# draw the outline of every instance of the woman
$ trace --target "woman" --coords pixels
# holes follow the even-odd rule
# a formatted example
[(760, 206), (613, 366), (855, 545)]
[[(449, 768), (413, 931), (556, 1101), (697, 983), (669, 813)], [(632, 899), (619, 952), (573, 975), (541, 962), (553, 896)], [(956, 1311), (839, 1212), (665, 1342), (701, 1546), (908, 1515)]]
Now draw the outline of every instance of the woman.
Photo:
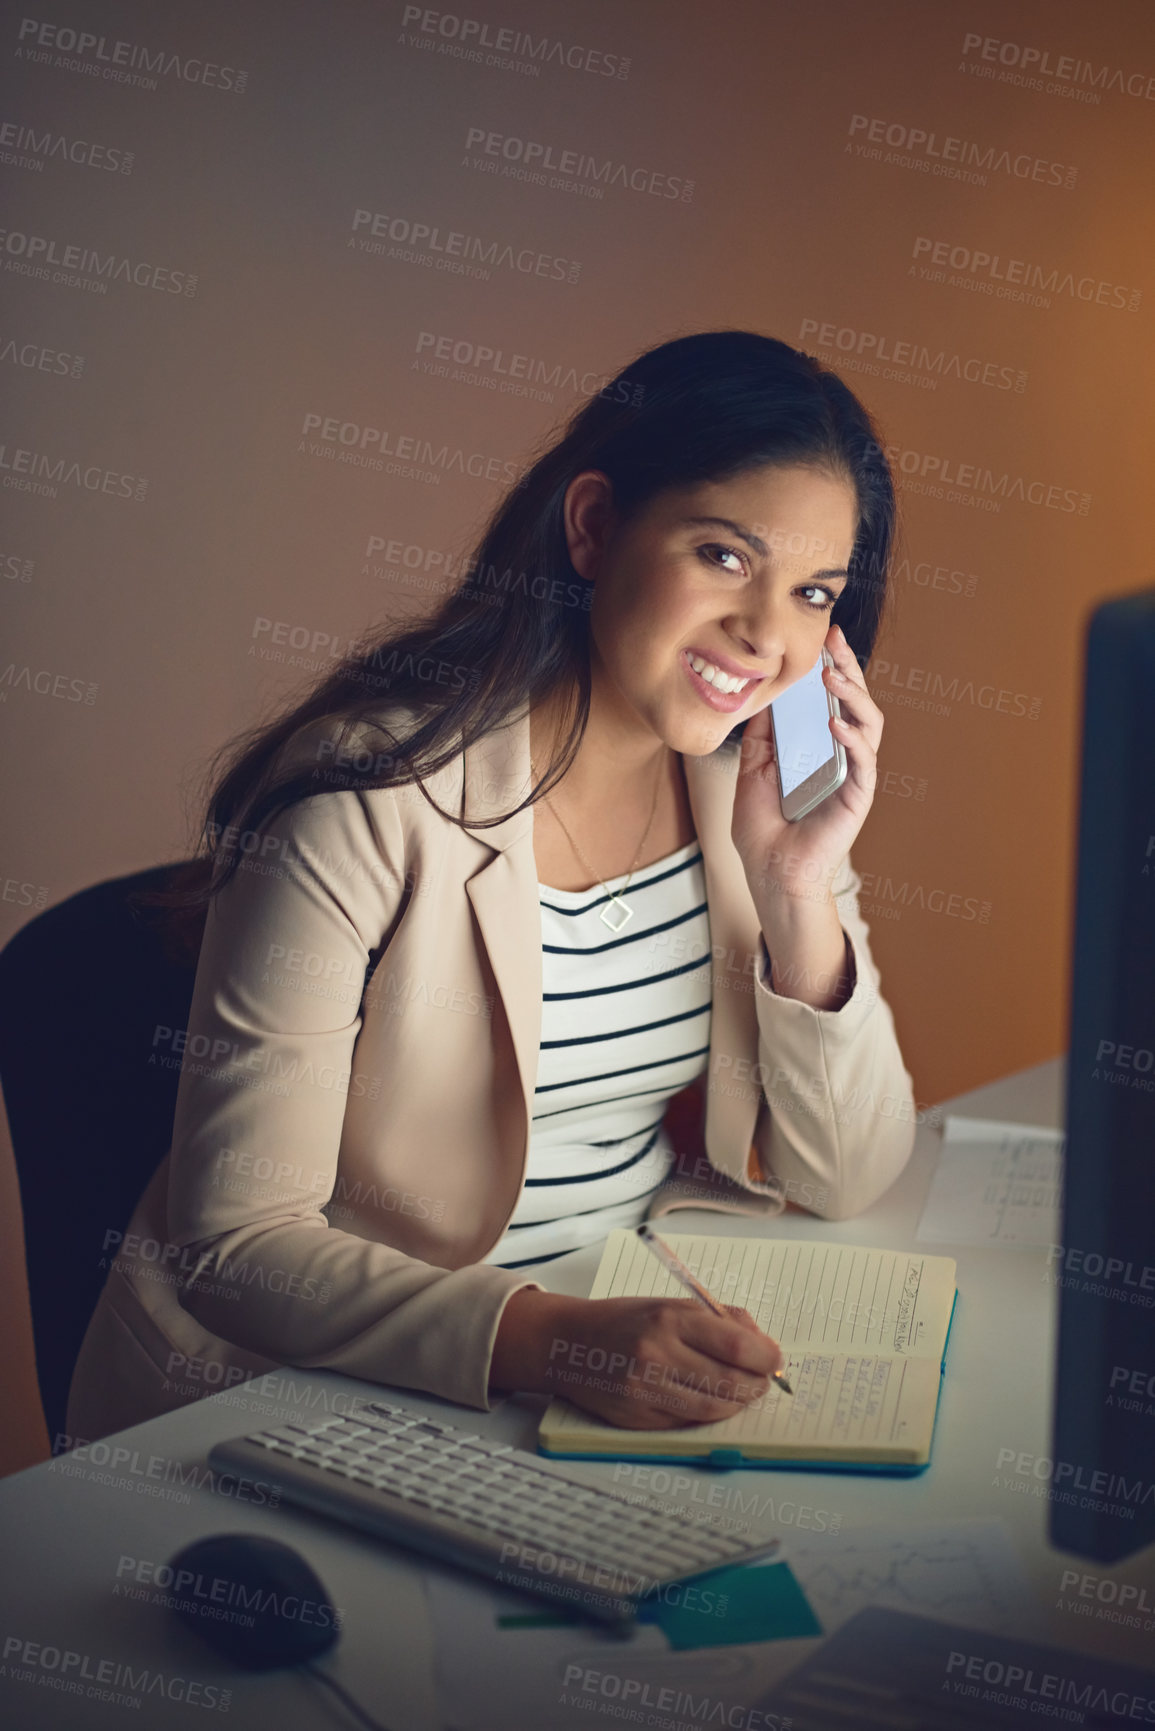
[[(93, 1438), (280, 1364), (326, 1367), (486, 1409), (493, 1392), (555, 1390), (613, 1424), (655, 1429), (727, 1418), (766, 1390), (781, 1353), (743, 1311), (723, 1321), (688, 1298), (589, 1300), (548, 1293), (532, 1275), (546, 1260), (660, 1207), (675, 1158), (665, 1108), (705, 1103), (691, 1188), (747, 1212), (776, 1213), (790, 1198), (831, 1220), (862, 1211), (892, 1184), (913, 1146), (912, 1092), (859, 912), (849, 850), (871, 806), (883, 718), (861, 678), (880, 620), (896, 512), (891, 481), (872, 422), (848, 388), (809, 357), (763, 335), (725, 331), (688, 336), (651, 349), (579, 411), (493, 514), (462, 587), (431, 616), (352, 656), (304, 702), (245, 740), (213, 794), (204, 831), (213, 880), (170, 902), (207, 909), (188, 1030), (169, 1044), (183, 1061), (171, 1149), (139, 1204), (85, 1340), (71, 1390), (70, 1433)], [(849, 773), (841, 788), (801, 821), (786, 823), (777, 796), (768, 704), (817, 661), (826, 643)], [(627, 1367), (612, 1379), (581, 1373), (589, 1358)]]

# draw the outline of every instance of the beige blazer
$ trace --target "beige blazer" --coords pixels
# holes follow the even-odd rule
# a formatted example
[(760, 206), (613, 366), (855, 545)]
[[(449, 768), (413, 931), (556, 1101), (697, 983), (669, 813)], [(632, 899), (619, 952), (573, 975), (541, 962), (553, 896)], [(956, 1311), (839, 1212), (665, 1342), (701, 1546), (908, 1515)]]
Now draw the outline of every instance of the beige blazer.
[[(116, 1254), (73, 1375), (67, 1423), (72, 1437), (96, 1438), (278, 1366), (325, 1367), (485, 1409), (492, 1346), (504, 1303), (534, 1275), (482, 1263), (512, 1218), (524, 1177), (540, 1035), (541, 937), (532, 809), (468, 833), (438, 815), (418, 788), (358, 792), (338, 790), (307, 799), (241, 843), (248, 862), (208, 911), (187, 1030), (157, 1029), (153, 1060), (181, 1069), (171, 1148), (142, 1197)], [(730, 830), (739, 751), (726, 745), (706, 758), (684, 758), (690, 805), (703, 856), (712, 950), (713, 990), (702, 1156), (696, 1172), (753, 1212), (778, 1213), (790, 1199), (833, 1221), (863, 1211), (889, 1187), (908, 1159), (915, 1131), (914, 1098), (857, 904), (858, 878), (846, 856), (834, 888), (857, 975), (851, 997), (838, 1011), (817, 1010), (768, 987), (758, 920)], [(528, 720), (524, 711), (459, 754), (428, 786), (440, 805), (472, 822), (510, 809), (530, 788)], [(319, 724), (300, 738), (302, 758), (333, 757), (332, 733)], [(690, 1202), (702, 1187), (693, 1174), (666, 1187), (665, 1202)]]

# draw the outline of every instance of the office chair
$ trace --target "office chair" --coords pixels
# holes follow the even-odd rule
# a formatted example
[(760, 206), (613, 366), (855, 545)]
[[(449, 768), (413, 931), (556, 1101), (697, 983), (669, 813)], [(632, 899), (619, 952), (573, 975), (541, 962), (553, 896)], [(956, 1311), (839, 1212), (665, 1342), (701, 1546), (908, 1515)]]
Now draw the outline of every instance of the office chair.
[(115, 1233), (123, 1233), (140, 1196), (169, 1147), (180, 1071), (159, 1061), (172, 1046), (156, 1042), (157, 1027), (186, 1028), (204, 916), (162, 926), (155, 911), (135, 897), (165, 887), (194, 868), (182, 861), (96, 884), (45, 910), (22, 927), (0, 952), (0, 1078), (20, 1187), (38, 1382), (50, 1438), (65, 1433), (68, 1390), (79, 1349), (115, 1252)]

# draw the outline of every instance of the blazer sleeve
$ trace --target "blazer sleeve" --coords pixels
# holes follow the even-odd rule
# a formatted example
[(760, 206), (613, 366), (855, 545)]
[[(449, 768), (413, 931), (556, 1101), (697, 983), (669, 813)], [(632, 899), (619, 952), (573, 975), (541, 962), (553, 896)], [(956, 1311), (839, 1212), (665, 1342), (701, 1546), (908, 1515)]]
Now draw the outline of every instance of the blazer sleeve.
[[(175, 1113), (168, 1192), (168, 1233), (176, 1252), (178, 1302), (203, 1326), (226, 1341), (282, 1363), (344, 1371), (367, 1380), (423, 1390), (488, 1411), (488, 1368), (500, 1316), (514, 1290), (540, 1284), (518, 1272), (480, 1263), (450, 1271), (331, 1225), (322, 1211), (335, 1189), (346, 1095), (372, 1083), (356, 1073), (354, 1051), (370, 954), (383, 943), (403, 903), (404, 841), (395, 802), (375, 800), (372, 815), (358, 793), (336, 790), (308, 797), (262, 828), (259, 845), (210, 905), (195, 981)], [(355, 983), (349, 991), (287, 991), (276, 981), (279, 959), (289, 947), (323, 958), (325, 977)]]
[(855, 970), (852, 993), (838, 1010), (818, 1009), (772, 990), (764, 939), (753, 979), (763, 1096), (746, 1174), (749, 1187), (777, 1193), (825, 1219), (838, 1220), (862, 1213), (886, 1192), (906, 1165), (914, 1145), (916, 1122), (913, 1081), (903, 1062), (891, 1009), (881, 994), (878, 970), (870, 950), (868, 929), (857, 904), (862, 881), (846, 855), (832, 890), (847, 943), (847, 964)]

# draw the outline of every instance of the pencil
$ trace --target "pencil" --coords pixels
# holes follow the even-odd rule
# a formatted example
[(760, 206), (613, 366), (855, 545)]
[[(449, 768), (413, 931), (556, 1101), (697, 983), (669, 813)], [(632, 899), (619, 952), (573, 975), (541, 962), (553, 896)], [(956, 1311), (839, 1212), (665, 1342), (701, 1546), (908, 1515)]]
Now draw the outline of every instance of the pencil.
[[(724, 1306), (708, 1291), (685, 1264), (655, 1232), (648, 1222), (644, 1222), (636, 1228), (638, 1237), (653, 1251), (676, 1279), (695, 1297), (721, 1318), (728, 1318), (728, 1313)], [(785, 1392), (792, 1395), (793, 1391), (782, 1372), (773, 1372), (772, 1381)]]

